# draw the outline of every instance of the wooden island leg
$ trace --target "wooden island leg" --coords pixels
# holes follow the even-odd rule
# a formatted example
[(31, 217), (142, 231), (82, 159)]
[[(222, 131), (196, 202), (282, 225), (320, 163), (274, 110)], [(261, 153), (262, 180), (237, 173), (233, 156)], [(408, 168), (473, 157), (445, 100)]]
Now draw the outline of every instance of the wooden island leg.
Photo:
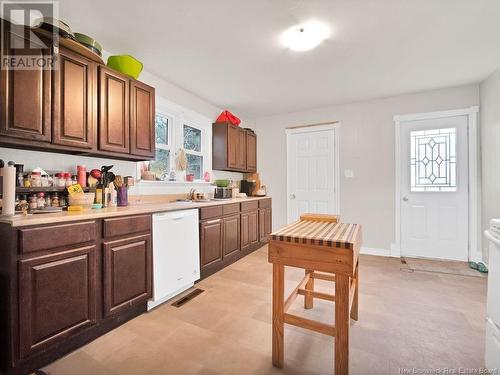
[(355, 281), (354, 282), (355, 290), (352, 304), (350, 317), (354, 320), (358, 321), (358, 306), (359, 292), (358, 294), (359, 286), (359, 272), (358, 274), (359, 267), (359, 263), (358, 263), (355, 270), (354, 277)]
[(273, 263), (273, 316), (272, 347), (272, 362), (274, 367), (282, 368), (284, 360), (284, 282), (284, 266), (281, 264), (277, 264)]
[(350, 321), (349, 312), (350, 280), (349, 276), (340, 274), (336, 274), (335, 287), (335, 360), (334, 366), (335, 370), (335, 375), (347, 375), (349, 371), (349, 325)]
[[(305, 272), (306, 276), (308, 274), (311, 276), (305, 286), (306, 290), (314, 290), (314, 279), (312, 276), (313, 274), (313, 270), (306, 270)], [(312, 294), (306, 294), (304, 298), (304, 308), (307, 309), (312, 309), (313, 307), (313, 299), (314, 301)]]

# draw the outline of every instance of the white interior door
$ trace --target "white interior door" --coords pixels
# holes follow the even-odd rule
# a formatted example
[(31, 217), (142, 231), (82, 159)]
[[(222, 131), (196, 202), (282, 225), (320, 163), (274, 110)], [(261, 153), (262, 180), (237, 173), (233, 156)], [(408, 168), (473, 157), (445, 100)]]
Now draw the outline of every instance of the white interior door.
[(324, 213), (333, 214), (337, 213), (335, 183), (335, 129), (332, 127), (317, 129), (310, 127), (287, 133), (287, 153), (288, 195), (287, 199), (288, 223), (296, 221), (302, 213)]
[(467, 261), (468, 257), (468, 148), (468, 115), (403, 122), (401, 124), (401, 227), (401, 255), (407, 256), (446, 259)]

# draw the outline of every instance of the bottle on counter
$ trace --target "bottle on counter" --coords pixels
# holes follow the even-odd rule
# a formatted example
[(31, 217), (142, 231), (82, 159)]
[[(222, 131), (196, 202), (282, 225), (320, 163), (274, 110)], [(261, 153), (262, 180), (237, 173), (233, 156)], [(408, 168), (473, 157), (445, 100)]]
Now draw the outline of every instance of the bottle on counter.
[(27, 174), (25, 174), (23, 180), (23, 187), (28, 188), (32, 187), (31, 186), (31, 180), (29, 175)]
[(37, 196), (34, 194), (29, 197), (29, 210), (36, 210), (37, 208)]
[(86, 166), (84, 165), (78, 165), (77, 168), (77, 181), (79, 185), (83, 188), (85, 188), (87, 185), (87, 179)]
[(67, 187), (72, 186), (73, 182), (72, 181), (71, 173), (67, 172), (64, 174), (65, 178), (65, 187)]
[(59, 207), (60, 205), (59, 194), (56, 192), (52, 195), (51, 200), (51, 206), (54, 207)]

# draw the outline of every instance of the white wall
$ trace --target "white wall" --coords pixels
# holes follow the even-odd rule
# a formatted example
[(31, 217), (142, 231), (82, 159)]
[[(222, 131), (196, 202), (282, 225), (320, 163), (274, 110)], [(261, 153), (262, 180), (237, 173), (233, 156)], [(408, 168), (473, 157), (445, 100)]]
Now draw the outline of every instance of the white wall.
[[(286, 224), (286, 142), (285, 131), (287, 127), (325, 122), (340, 121), (340, 211), (343, 221), (363, 224), (364, 247), (389, 250), (394, 238), (395, 215), (394, 198), (395, 191), (394, 156), (394, 115), (464, 108), (479, 104), (479, 85), (468, 85), (460, 87), (444, 89), (311, 110), (256, 119), (256, 130), (258, 137), (258, 163), (262, 182), (267, 185), (273, 198), (273, 227), (277, 228)], [(343, 174), (344, 169), (354, 170), (354, 178), (346, 179)]]
[[(483, 229), (488, 229), (490, 218), (500, 218), (500, 68), (484, 81), (480, 85), (480, 94), (481, 106), (480, 110), (481, 126), (482, 169), (482, 223)], [(487, 259), (487, 251), (488, 241), (483, 241), (483, 253)]]

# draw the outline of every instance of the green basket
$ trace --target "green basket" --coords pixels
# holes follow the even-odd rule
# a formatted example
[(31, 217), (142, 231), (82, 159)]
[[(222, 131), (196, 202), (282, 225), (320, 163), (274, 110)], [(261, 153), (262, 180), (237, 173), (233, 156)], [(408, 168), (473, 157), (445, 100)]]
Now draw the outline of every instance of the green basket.
[(107, 61), (107, 66), (122, 73), (131, 77), (137, 80), (140, 74), (143, 69), (143, 64), (132, 56), (130, 55), (117, 55), (113, 56), (110, 56)]

